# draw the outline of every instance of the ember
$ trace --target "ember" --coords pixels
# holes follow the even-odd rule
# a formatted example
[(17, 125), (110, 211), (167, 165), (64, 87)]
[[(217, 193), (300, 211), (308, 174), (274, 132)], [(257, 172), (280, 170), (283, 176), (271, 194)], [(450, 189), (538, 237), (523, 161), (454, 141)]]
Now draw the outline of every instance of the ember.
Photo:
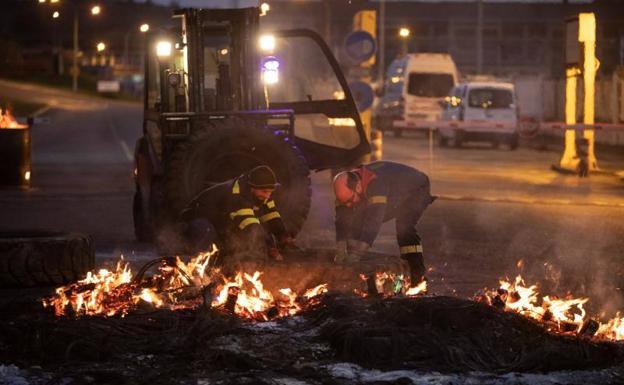
[(508, 311), (515, 312), (543, 323), (549, 331), (558, 333), (591, 336), (601, 339), (614, 340), (624, 340), (624, 320), (618, 313), (615, 318), (604, 323), (595, 320), (589, 317), (584, 307), (589, 298), (574, 298), (569, 295), (565, 299), (554, 296), (540, 296), (537, 285), (526, 285), (523, 279), (519, 274), (513, 282), (509, 280), (500, 280), (500, 287), (496, 290), (485, 290), (485, 294), (477, 296), (477, 300)]
[(366, 297), (370, 295), (379, 295), (384, 297), (388, 297), (396, 295), (415, 296), (427, 293), (427, 281), (423, 281), (413, 286), (407, 277), (406, 279), (402, 274), (396, 274), (384, 272), (377, 272), (373, 275), (359, 274), (362, 281), (366, 282), (367, 288), (366, 292), (355, 288), (355, 293), (361, 296)]
[[(288, 288), (279, 290), (277, 298), (265, 288), (260, 279), (262, 273), (257, 271), (252, 274), (240, 272), (231, 280), (222, 275), (218, 269), (208, 269), (209, 261), (216, 251), (206, 253), (201, 253), (186, 264), (178, 257), (166, 257), (150, 262), (134, 277), (127, 263), (122, 260), (117, 264), (115, 271), (102, 269), (95, 273), (89, 272), (86, 278), (76, 283), (58, 288), (55, 296), (43, 300), (44, 307), (53, 307), (57, 316), (86, 315), (123, 316), (139, 305), (171, 309), (194, 308), (201, 304), (200, 300), (204, 289), (208, 287), (216, 289), (214, 298), (209, 294), (203, 299), (213, 308), (236, 314), (240, 317), (261, 321), (297, 314), (311, 304), (316, 303), (315, 297), (327, 292), (327, 284), (322, 284), (308, 290), (301, 296)], [(158, 273), (148, 278), (143, 278), (147, 269), (158, 264)]]
[(6, 109), (0, 109), (0, 129), (18, 129), (27, 128), (27, 125), (22, 124), (18, 123), (12, 114), (10, 110)]

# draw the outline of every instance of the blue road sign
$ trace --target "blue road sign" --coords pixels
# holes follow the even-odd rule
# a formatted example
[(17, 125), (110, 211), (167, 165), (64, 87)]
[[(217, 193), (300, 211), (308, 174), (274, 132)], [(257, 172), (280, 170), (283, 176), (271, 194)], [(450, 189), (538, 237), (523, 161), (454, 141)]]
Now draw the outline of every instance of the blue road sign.
[(357, 64), (359, 64), (367, 61), (374, 56), (376, 49), (376, 44), (375, 39), (369, 32), (358, 30), (348, 34), (344, 41), (344, 45), (347, 56)]
[(354, 81), (349, 83), (349, 86), (356, 104), (359, 111), (362, 112), (366, 110), (372, 106), (374, 99), (374, 92), (372, 88), (368, 83), (361, 81)]

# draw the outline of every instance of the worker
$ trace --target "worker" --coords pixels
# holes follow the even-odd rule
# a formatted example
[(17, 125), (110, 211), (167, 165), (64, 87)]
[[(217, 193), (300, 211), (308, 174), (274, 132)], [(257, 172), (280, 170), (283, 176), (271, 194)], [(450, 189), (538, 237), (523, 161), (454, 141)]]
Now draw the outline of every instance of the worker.
[(284, 260), (279, 249), (296, 248), (294, 240), (287, 231), (272, 196), (279, 184), (275, 175), (270, 167), (261, 165), (236, 178), (209, 187), (196, 196), (182, 212), (182, 220), (188, 224), (186, 234), (196, 251), (210, 249), (214, 243), (235, 259), (248, 258), (265, 260), (267, 256), (278, 261)]
[(337, 245), (335, 260), (338, 263), (359, 261), (362, 255), (371, 247), (379, 232), (383, 222), (396, 218), (396, 234), (401, 256), (409, 265), (411, 285), (416, 285), (426, 278), (422, 243), (415, 226), (425, 210), (435, 199), (430, 193), (430, 184), (427, 175), (418, 170), (402, 164), (386, 161), (377, 161), (359, 167), (353, 170), (342, 172), (336, 175), (333, 181), (333, 186), (336, 199), (336, 216), (335, 220)]

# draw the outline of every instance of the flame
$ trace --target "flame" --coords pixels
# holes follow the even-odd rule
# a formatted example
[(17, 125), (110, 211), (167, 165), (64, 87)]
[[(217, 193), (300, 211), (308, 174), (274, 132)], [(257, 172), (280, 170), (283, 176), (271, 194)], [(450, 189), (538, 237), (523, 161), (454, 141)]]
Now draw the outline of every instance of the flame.
[(327, 291), (327, 283), (308, 290), (301, 296), (288, 288), (279, 290), (279, 297), (275, 298), (271, 292), (265, 289), (261, 279), (262, 273), (257, 271), (252, 274), (240, 272), (232, 279), (228, 279), (222, 275), (218, 269), (208, 269), (209, 262), (216, 249), (211, 252), (201, 253), (186, 263), (178, 257), (163, 260), (158, 268), (158, 273), (137, 283), (128, 265), (123, 259), (119, 261), (114, 271), (102, 269), (95, 273), (89, 272), (86, 278), (76, 283), (57, 288), (55, 296), (43, 300), (44, 307), (53, 307), (57, 316), (70, 315), (102, 315), (107, 316), (124, 315), (140, 304), (146, 304), (153, 307), (174, 309), (196, 307), (199, 301), (180, 298), (175, 294), (189, 288), (203, 288), (209, 285), (215, 286), (217, 295), (211, 301), (211, 307), (231, 307), (230, 311), (243, 318), (262, 321), (297, 314), (305, 308), (317, 302), (317, 297)]
[(507, 311), (515, 312), (536, 320), (544, 324), (548, 330), (559, 333), (570, 334), (582, 334), (585, 326), (590, 322), (595, 322), (597, 326), (596, 332), (589, 332), (597, 338), (611, 340), (624, 340), (624, 317), (620, 317), (619, 311), (614, 318), (606, 322), (592, 320), (584, 307), (589, 300), (588, 298), (575, 298), (568, 296), (564, 299), (547, 295), (540, 298), (537, 285), (527, 285), (519, 274), (513, 282), (509, 280), (501, 280), (499, 289), (485, 292), (485, 301), (491, 305), (502, 307)]
[[(378, 294), (384, 297), (389, 297), (397, 295), (415, 296), (425, 294), (427, 290), (427, 284), (425, 280), (415, 285), (412, 285), (409, 279), (401, 274), (397, 274), (384, 272), (375, 272), (374, 277), (375, 287)], [(363, 297), (367, 297), (371, 294), (360, 289), (355, 289), (354, 293)], [(359, 274), (360, 279), (368, 284), (369, 276), (363, 274)]]
[(29, 126), (22, 124), (18, 123), (14, 116), (12, 114), (10, 110), (6, 109), (0, 109), (0, 129), (19, 129), (26, 128)]

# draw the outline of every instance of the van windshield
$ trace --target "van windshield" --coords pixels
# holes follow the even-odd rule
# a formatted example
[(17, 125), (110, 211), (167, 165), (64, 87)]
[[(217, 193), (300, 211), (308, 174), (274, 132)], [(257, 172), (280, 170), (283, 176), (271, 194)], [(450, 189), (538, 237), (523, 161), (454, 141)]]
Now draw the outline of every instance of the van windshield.
[(481, 89), (471, 89), (469, 93), (468, 100), (469, 107), (478, 108), (512, 108), (513, 100), (512, 92), (510, 90), (490, 88), (483, 88)]
[(453, 76), (450, 74), (422, 73), (410, 73), (408, 83), (408, 94), (423, 97), (442, 97), (447, 96), (454, 84)]

